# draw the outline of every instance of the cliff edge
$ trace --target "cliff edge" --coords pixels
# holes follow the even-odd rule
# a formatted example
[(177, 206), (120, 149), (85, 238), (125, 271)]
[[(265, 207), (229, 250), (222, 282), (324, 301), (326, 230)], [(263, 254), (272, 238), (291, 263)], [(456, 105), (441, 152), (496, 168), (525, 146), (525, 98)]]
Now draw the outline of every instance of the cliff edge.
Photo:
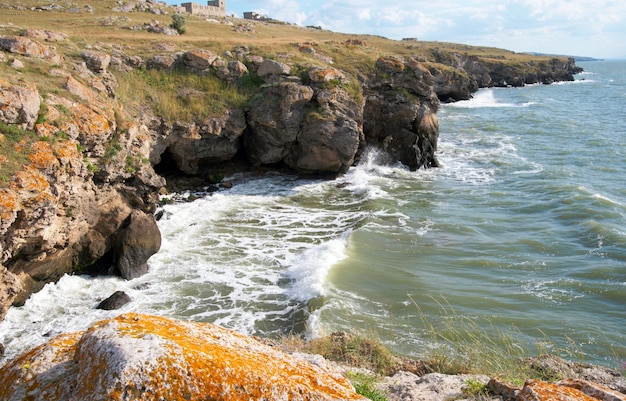
[(42, 8), (39, 4), (4, 5), (0, 23), (0, 309), (0, 320), (11, 305), (22, 305), (30, 294), (65, 274), (84, 273), (118, 274), (129, 279), (147, 272), (147, 259), (160, 248), (160, 234), (153, 215), (160, 195), (178, 177), (192, 178), (203, 185), (232, 169), (287, 168), (304, 175), (334, 177), (352, 166), (368, 146), (382, 149), (389, 163), (402, 163), (411, 169), (437, 167), (438, 109), (440, 102), (467, 99), (481, 86), (517, 86), (571, 79), (578, 70), (572, 59), (527, 56), (496, 49), (419, 42), (408, 44), (377, 37), (347, 35), (292, 26), (224, 18), (218, 21), (189, 17), (185, 36), (167, 28), (173, 9), (163, 4), (123, 7), (108, 1), (93, 4), (81, 1)]

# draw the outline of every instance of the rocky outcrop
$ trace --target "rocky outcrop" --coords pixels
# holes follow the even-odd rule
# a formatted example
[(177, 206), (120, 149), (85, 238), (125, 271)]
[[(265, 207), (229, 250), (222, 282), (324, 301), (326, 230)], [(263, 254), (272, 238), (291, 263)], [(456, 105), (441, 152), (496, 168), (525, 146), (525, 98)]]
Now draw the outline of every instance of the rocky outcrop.
[[(130, 279), (147, 272), (146, 260), (159, 249), (160, 237), (152, 216), (158, 200), (158, 190), (167, 183), (157, 172), (207, 178), (216, 164), (241, 160), (253, 167), (286, 166), (302, 175), (336, 176), (349, 170), (367, 147), (379, 147), (389, 163), (403, 163), (412, 170), (439, 166), (435, 155), (438, 137), (437, 109), (440, 101), (466, 99), (479, 87), (568, 79), (574, 70), (573, 62), (556, 59), (523, 67), (493, 59), (446, 52), (402, 57), (387, 54), (365, 69), (330, 66), (334, 60), (318, 58), (324, 47), (314, 43), (308, 46), (320, 51), (299, 54), (298, 63), (281, 54), (280, 61), (254, 54), (245, 45), (219, 55), (208, 49), (180, 51), (170, 43), (147, 55), (126, 54), (122, 46), (81, 44), (81, 49), (71, 48), (69, 36), (40, 29), (24, 31), (26, 36), (0, 35), (0, 49), (18, 57), (26, 70), (32, 62), (55, 77), (48, 83), (59, 87), (41, 94), (36, 86), (8, 77), (0, 81), (0, 122), (29, 130), (23, 140), (11, 139), (13, 148), (28, 159), (0, 191), (0, 264), (6, 268), (0, 274), (6, 284), (0, 299), (0, 319), (9, 303), (21, 305), (29, 295), (65, 274), (85, 271), (116, 272)], [(122, 73), (143, 68), (220, 80), (220, 85), (242, 88), (249, 101), (221, 109), (209, 117), (192, 117), (187, 120), (170, 120), (155, 114), (153, 104), (120, 104), (116, 69)], [(332, 45), (345, 47), (346, 51), (371, 53), (366, 43), (357, 39)], [(61, 58), (56, 49), (46, 43), (63, 41), (69, 51)], [(159, 87), (157, 71), (145, 74), (147, 85)], [(179, 92), (175, 95), (194, 102), (194, 97)], [(304, 63), (299, 59), (308, 55), (316, 56)]]
[(34, 85), (24, 84), (12, 85), (0, 77), (0, 120), (6, 124), (17, 124), (28, 129), (33, 129), (39, 113), (41, 102), (41, 98), (37, 89)]
[(124, 314), (114, 319), (97, 322), (85, 332), (61, 335), (8, 363), (0, 369), (0, 399), (10, 401), (27, 399), (35, 401), (76, 400), (209, 400), (222, 401), (248, 399), (263, 400), (365, 400), (355, 392), (350, 382), (321, 359), (314, 364), (297, 355), (287, 355), (254, 339), (224, 328), (210, 324), (177, 321), (161, 317), (136, 314)]
[(245, 148), (251, 162), (256, 165), (269, 165), (283, 163), (295, 170), (307, 174), (336, 174), (345, 172), (353, 164), (362, 136), (362, 105), (350, 96), (346, 90), (339, 85), (326, 86), (312, 80), (307, 86), (298, 80), (275, 83), (265, 88), (260, 96), (255, 97), (249, 109), (247, 118), (249, 130), (244, 139)]
[(393, 163), (400, 162), (413, 170), (423, 167), (434, 167), (438, 166), (435, 154), (439, 132), (436, 114), (439, 105), (439, 101), (434, 91), (434, 80), (432, 74), (414, 59), (410, 58), (406, 60), (398, 57), (386, 57), (378, 60), (377, 65), (378, 69), (384, 72), (384, 76), (371, 80), (366, 90), (366, 97), (364, 113), (364, 132), (366, 142), (383, 149), (389, 162)]
[[(431, 53), (432, 59), (436, 64), (430, 64), (430, 70), (435, 78), (435, 90), (440, 100), (445, 102), (469, 99), (478, 88), (495, 87), (521, 87), (528, 84), (549, 84), (559, 81), (574, 81), (574, 74), (582, 72), (582, 68), (576, 66), (574, 58), (553, 58), (549, 60), (528, 58), (522, 59), (516, 63), (512, 63), (497, 56), (480, 57), (463, 53), (436, 50)], [(447, 66), (451, 68), (442, 68), (441, 65)]]

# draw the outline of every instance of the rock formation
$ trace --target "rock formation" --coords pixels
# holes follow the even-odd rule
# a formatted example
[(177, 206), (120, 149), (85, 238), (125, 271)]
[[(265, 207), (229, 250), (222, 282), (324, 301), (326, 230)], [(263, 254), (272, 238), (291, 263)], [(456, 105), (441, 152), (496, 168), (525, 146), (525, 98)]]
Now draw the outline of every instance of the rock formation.
[(84, 332), (61, 335), (6, 364), (0, 371), (0, 399), (10, 401), (27, 399), (37, 401), (94, 400), (210, 400), (221, 401), (249, 399), (260, 400), (314, 400), (318, 401), (365, 400), (355, 392), (349, 381), (322, 360), (314, 364), (297, 355), (287, 355), (254, 339), (215, 325), (177, 321), (165, 318), (131, 313), (96, 323)]
[[(26, 84), (17, 75), (0, 78), (0, 123), (22, 130), (5, 137), (5, 142), (23, 159), (18, 163), (0, 156), (0, 163), (20, 164), (0, 189), (0, 320), (10, 305), (22, 305), (30, 294), (67, 273), (93, 272), (116, 273), (130, 279), (147, 272), (147, 259), (160, 248), (160, 236), (153, 217), (160, 189), (170, 173), (206, 179), (217, 164), (242, 160), (250, 167), (289, 168), (303, 175), (335, 176), (347, 172), (368, 146), (382, 149), (389, 163), (402, 163), (412, 170), (439, 166), (436, 157), (438, 133), (437, 113), (439, 102), (469, 98), (480, 86), (512, 85), (570, 79), (577, 70), (572, 60), (557, 59), (534, 61), (522, 66), (496, 59), (442, 51), (404, 56), (377, 54), (378, 50), (358, 39), (332, 44), (344, 52), (359, 52), (369, 57), (363, 66), (336, 65), (316, 42), (306, 44), (315, 52), (298, 52), (297, 59), (311, 57), (308, 62), (294, 61), (285, 56), (274, 59), (253, 52), (249, 46), (239, 46), (220, 55), (208, 49), (181, 51), (171, 44), (161, 46), (158, 54), (130, 54), (120, 46), (71, 42), (70, 35), (39, 29), (24, 29), (20, 35), (0, 35), (0, 54), (5, 61), (13, 57), (28, 69), (50, 71), (40, 84)], [(117, 73), (140, 72), (152, 87), (174, 74), (213, 78), (230, 87), (247, 87), (247, 102), (206, 115), (184, 119), (167, 118), (157, 113), (155, 105), (121, 98)], [(183, 92), (174, 96), (194, 103), (194, 97)]]

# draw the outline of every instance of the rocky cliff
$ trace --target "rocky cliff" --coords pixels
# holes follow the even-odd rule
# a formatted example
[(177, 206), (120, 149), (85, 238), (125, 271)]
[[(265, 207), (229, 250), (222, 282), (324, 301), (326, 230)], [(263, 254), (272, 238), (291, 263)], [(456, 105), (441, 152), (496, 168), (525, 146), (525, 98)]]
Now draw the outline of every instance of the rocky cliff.
[[(156, 35), (148, 50), (134, 50), (129, 44), (103, 43), (100, 36), (76, 38), (64, 32), (9, 25), (0, 27), (0, 147), (0, 320), (11, 305), (21, 305), (30, 295), (65, 274), (93, 272), (135, 277), (147, 271), (147, 259), (160, 248), (160, 235), (153, 216), (159, 195), (173, 176), (197, 177), (205, 182), (227, 162), (250, 168), (288, 168), (304, 175), (337, 176), (357, 162), (364, 149), (371, 146), (382, 149), (389, 163), (402, 163), (412, 170), (438, 166), (436, 155), (438, 132), (437, 112), (440, 102), (467, 99), (480, 87), (571, 80), (577, 71), (572, 59), (527, 58), (515, 61), (440, 49), (402, 49), (401, 54), (390, 54), (362, 40), (288, 43), (287, 52), (267, 56), (267, 52), (240, 45), (220, 52), (182, 42), (161, 42)], [(104, 29), (121, 18), (92, 19)]]

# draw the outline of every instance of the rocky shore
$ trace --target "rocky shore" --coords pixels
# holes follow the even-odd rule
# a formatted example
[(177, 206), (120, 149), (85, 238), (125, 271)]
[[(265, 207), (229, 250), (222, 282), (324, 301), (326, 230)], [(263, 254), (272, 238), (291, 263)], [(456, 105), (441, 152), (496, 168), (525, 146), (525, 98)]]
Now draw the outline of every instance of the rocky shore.
[[(373, 372), (364, 372), (363, 368), (334, 363), (318, 355), (284, 352), (276, 346), (215, 325), (180, 321), (154, 316), (129, 313), (96, 323), (84, 332), (63, 334), (9, 362), (0, 369), (0, 399), (8, 401), (29, 400), (37, 401), (86, 400), (304, 400), (365, 400), (347, 378), (357, 372), (375, 377)], [(389, 401), (505, 400), (528, 401), (626, 401), (626, 380), (616, 372), (598, 366), (574, 364), (548, 356), (520, 363), (531, 363), (545, 375), (561, 379), (555, 383), (530, 379), (520, 387), (495, 378), (479, 375), (450, 375), (424, 372), (425, 363), (398, 363), (397, 368), (421, 366), (419, 371), (400, 370), (387, 377), (376, 377), (375, 394)]]
[[(438, 109), (439, 103), (467, 99), (480, 87), (513, 86), (569, 80), (580, 70), (571, 58), (529, 57), (513, 61), (487, 54), (483, 57), (464, 50), (413, 46), (392, 53), (361, 38), (346, 35), (288, 43), (277, 52), (262, 51), (260, 46), (239, 44), (226, 49), (216, 43), (212, 48), (202, 36), (188, 42), (163, 39), (176, 33), (164, 28), (171, 9), (163, 4), (120, 8), (117, 3), (104, 1), (92, 6), (11, 8), (22, 24), (2, 20), (0, 27), (0, 321), (11, 306), (21, 306), (31, 294), (68, 273), (117, 274), (130, 280), (148, 271), (147, 259), (159, 250), (161, 240), (154, 214), (160, 196), (173, 188), (173, 183), (201, 187), (219, 182), (225, 171), (287, 169), (303, 175), (334, 177), (347, 171), (369, 146), (382, 150), (390, 163), (401, 162), (412, 170), (437, 167)], [(112, 322), (98, 324), (86, 332), (63, 336), (7, 364), (0, 372), (7, 386), (0, 399), (22, 399), (33, 394), (34, 399), (78, 399), (75, 394), (92, 394), (91, 399), (99, 399), (112, 388), (116, 399), (125, 399), (150, 386), (159, 394), (159, 379), (185, 384), (171, 399), (196, 392), (200, 384), (179, 373), (169, 373), (146, 384), (142, 364), (172, 359), (165, 354), (178, 346), (135, 322), (153, 322), (157, 317), (123, 316)], [(166, 115), (158, 101), (168, 95), (188, 108), (208, 94), (221, 101), (211, 90), (188, 86), (172, 89), (166, 84), (174, 77), (206, 81), (245, 97), (245, 102), (226, 102), (212, 112), (183, 119)], [(161, 354), (120, 355), (124, 363), (105, 359), (112, 356), (101, 345), (139, 338), (130, 331), (149, 341), (138, 348), (158, 346)], [(67, 16), (71, 8), (71, 17), (110, 33), (105, 43), (101, 31), (90, 36), (67, 28), (47, 29), (47, 15)], [(98, 366), (82, 366), (95, 360), (121, 368), (118, 378), (103, 377), (99, 389), (81, 382), (81, 375), (91, 375)], [(358, 399), (348, 383), (331, 372), (324, 391), (336, 395), (301, 399)], [(264, 25), (248, 26), (229, 18), (216, 24), (232, 31), (242, 43)], [(118, 339), (95, 340), (94, 334), (126, 321), (125, 332), (109, 333)], [(304, 387), (288, 390), (280, 388), (280, 398), (299, 399), (294, 394), (312, 393)], [(138, 79), (152, 91), (147, 97), (135, 90)], [(301, 29), (302, 38), (322, 34)], [(197, 21), (195, 26), (211, 26), (215, 22)], [(301, 374), (300, 362), (288, 362)], [(253, 381), (260, 383), (270, 380), (255, 376)], [(131, 44), (124, 42), (129, 35), (136, 38)], [(167, 322), (172, 325), (192, 325), (184, 322)], [(127, 382), (114, 381), (128, 376)]]
[[(436, 115), (440, 102), (467, 99), (480, 87), (520, 85), (573, 79), (573, 74), (580, 71), (571, 58), (531, 58), (522, 63), (440, 49), (432, 50), (408, 49), (408, 55), (385, 54), (362, 39), (291, 44), (290, 52), (270, 58), (243, 45), (219, 53), (208, 48), (184, 49), (162, 42), (158, 33), (151, 33), (159, 51), (133, 52), (121, 43), (71, 38), (70, 33), (9, 24), (0, 27), (0, 60), (4, 60), (0, 91), (0, 123), (4, 124), (0, 141), (6, 154), (0, 160), (4, 170), (0, 190), (0, 320), (11, 305), (22, 305), (31, 293), (69, 273), (114, 273), (130, 279), (146, 272), (148, 258), (160, 248), (160, 235), (153, 216), (160, 194), (180, 176), (200, 187), (220, 176), (226, 163), (229, 169), (287, 168), (304, 175), (335, 176), (346, 171), (368, 146), (382, 149), (391, 163), (401, 162), (411, 169), (437, 167), (438, 124)], [(193, 116), (185, 120), (159, 115), (158, 97), (172, 96), (190, 106), (203, 92), (191, 86), (173, 89), (161, 83), (180, 76), (204, 79), (246, 94), (249, 98), (241, 107), (223, 107), (205, 117)], [(148, 96), (152, 103), (136, 100), (136, 93), (124, 86), (129, 75), (135, 81), (143, 79), (154, 92)], [(346, 54), (371, 60), (355, 66), (332, 59)], [(21, 8), (19, 12), (64, 12), (63, 8), (47, 10)], [(105, 30), (110, 23), (95, 14), (93, 20)], [(153, 13), (143, 8), (132, 13)], [(99, 7), (114, 7), (105, 2)]]

